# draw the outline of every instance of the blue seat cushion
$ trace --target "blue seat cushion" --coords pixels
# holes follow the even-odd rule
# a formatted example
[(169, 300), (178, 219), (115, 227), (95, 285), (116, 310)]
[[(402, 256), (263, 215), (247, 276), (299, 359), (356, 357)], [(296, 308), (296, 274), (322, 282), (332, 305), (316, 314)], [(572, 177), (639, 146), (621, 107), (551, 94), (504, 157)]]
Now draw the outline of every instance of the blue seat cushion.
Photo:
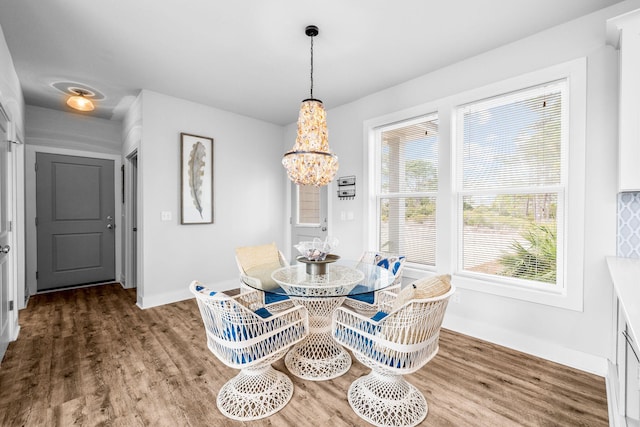
[(367, 289), (364, 285), (356, 285), (351, 292), (354, 295), (349, 295), (348, 298), (370, 304), (374, 304), (375, 300), (375, 296), (374, 292), (370, 292), (358, 293), (363, 291)]
[(387, 313), (383, 311), (379, 311), (370, 318), (375, 321), (379, 321), (389, 315)]
[(268, 318), (272, 316), (272, 313), (267, 310), (266, 308), (262, 307), (254, 311), (256, 314), (263, 318)]
[(265, 304), (269, 304), (289, 300), (289, 297), (286, 295), (279, 294), (268, 292), (264, 292), (265, 298)]

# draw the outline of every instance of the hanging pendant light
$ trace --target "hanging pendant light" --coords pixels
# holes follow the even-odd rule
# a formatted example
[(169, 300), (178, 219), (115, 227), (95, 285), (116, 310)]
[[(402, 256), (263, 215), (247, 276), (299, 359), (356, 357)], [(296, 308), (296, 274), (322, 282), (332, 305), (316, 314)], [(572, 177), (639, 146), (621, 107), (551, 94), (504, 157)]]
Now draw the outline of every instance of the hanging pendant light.
[(79, 89), (74, 89), (73, 92), (75, 94), (69, 97), (66, 102), (68, 106), (79, 111), (83, 111), (85, 112), (89, 111), (93, 111), (95, 107), (92, 101), (84, 96), (89, 94), (89, 92)]
[(291, 151), (286, 152), (282, 160), (282, 164), (286, 168), (289, 179), (299, 185), (312, 185), (317, 187), (326, 185), (334, 179), (338, 169), (338, 158), (329, 148), (325, 109), (321, 100), (313, 98), (313, 37), (318, 36), (318, 28), (312, 25), (306, 27), (305, 34), (311, 38), (311, 80), (310, 97), (302, 101), (297, 124), (297, 136), (295, 144)]

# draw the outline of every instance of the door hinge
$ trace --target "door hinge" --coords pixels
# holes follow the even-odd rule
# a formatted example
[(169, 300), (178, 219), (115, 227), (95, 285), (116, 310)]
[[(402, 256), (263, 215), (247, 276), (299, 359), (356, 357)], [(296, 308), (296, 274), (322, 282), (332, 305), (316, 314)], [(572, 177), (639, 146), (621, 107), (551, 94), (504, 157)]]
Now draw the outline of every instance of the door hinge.
[(14, 301), (12, 300), (13, 301), (9, 301), (9, 311), (13, 311), (14, 307)]
[(39, 218), (35, 217), (35, 226), (38, 226), (38, 219)]
[(39, 277), (39, 273), (37, 270), (35, 274), (36, 279), (40, 278)]
[(9, 221), (8, 224), (8, 231), (11, 232), (12, 232), (12, 221)]
[(34, 165), (34, 169), (37, 173), (38, 169), (38, 165), (36, 162)]
[(7, 141), (10, 142), (7, 147), (7, 150), (10, 154), (12, 151), (12, 146), (11, 141)]

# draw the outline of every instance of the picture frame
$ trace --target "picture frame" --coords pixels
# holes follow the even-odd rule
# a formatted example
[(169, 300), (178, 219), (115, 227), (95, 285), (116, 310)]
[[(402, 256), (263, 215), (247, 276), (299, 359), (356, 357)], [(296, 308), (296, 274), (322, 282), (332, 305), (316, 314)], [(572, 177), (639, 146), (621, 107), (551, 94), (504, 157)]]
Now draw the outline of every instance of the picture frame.
[(213, 224), (213, 162), (214, 158), (213, 147), (213, 139), (207, 137), (185, 133), (180, 133), (181, 169), (181, 224), (185, 225), (194, 224)]

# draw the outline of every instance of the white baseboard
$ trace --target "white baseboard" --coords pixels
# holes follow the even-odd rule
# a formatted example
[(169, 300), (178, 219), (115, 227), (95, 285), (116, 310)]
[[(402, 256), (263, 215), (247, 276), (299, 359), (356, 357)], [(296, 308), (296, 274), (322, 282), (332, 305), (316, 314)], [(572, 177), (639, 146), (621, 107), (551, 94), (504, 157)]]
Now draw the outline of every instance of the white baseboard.
[(15, 329), (13, 337), (12, 336), (11, 341), (16, 341), (18, 339), (21, 328), (22, 327), (18, 324), (16, 328)]
[(122, 287), (122, 288), (127, 289), (131, 289), (137, 287), (135, 286), (128, 286), (130, 285), (126, 282), (122, 280), (121, 279), (120, 283)]
[(580, 370), (604, 377), (606, 377), (608, 368), (606, 358), (595, 356), (532, 337), (520, 334), (490, 325), (470, 321), (447, 313), (443, 323), (444, 328), (503, 346), (554, 362)]
[[(181, 289), (175, 291), (147, 296), (138, 296), (136, 305), (142, 309), (145, 309), (176, 302), (192, 298), (193, 296), (189, 290), (187, 284)], [(224, 291), (232, 289), (239, 288), (239, 278), (233, 278), (235, 279), (220, 280), (213, 283), (205, 283), (206, 286), (215, 291)]]
[(175, 291), (156, 295), (140, 297), (142, 296), (138, 296), (137, 305), (142, 309), (146, 309), (176, 302), (188, 299), (193, 297), (188, 288)]

